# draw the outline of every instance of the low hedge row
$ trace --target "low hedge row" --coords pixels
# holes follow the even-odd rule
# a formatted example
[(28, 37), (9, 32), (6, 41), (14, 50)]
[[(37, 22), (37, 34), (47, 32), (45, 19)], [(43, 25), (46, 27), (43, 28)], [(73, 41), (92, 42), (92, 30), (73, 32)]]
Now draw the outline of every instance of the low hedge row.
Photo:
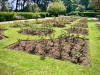
[(66, 15), (76, 15), (88, 17), (95, 17), (96, 16), (95, 12), (77, 12), (79, 13), (74, 12), (73, 13), (69, 13)]
[(95, 12), (81, 12), (77, 14), (81, 16), (91, 17), (95, 17), (96, 16)]
[(0, 21), (10, 21), (16, 19), (16, 13), (12, 12), (7, 13), (9, 12), (0, 12)]
[(100, 15), (96, 15), (96, 16), (100, 21)]
[(46, 16), (46, 12), (35, 13), (29, 12), (17, 12), (17, 15), (23, 16), (25, 19), (30, 19), (39, 18), (37, 17), (45, 18)]
[[(0, 21), (9, 21), (19, 19), (33, 19), (38, 17), (45, 18), (47, 13), (45, 12), (34, 13), (32, 12), (16, 12), (18, 13), (14, 12), (0, 12)], [(23, 18), (18, 18), (18, 17), (22, 17)]]

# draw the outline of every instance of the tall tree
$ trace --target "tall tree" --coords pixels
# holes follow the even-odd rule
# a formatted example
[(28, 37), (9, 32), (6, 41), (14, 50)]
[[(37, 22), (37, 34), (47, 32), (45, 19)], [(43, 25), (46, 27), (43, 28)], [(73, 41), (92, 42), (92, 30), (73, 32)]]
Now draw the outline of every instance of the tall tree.
[[(37, 4), (42, 11), (46, 11), (48, 4), (54, 0), (16, 0), (16, 7), (16, 11), (21, 10), (22, 10), (25, 5), (27, 5), (28, 2), (32, 1)], [(15, 0), (14, 0), (14, 1), (15, 1)]]
[(41, 10), (42, 11), (46, 11), (47, 8), (49, 3), (54, 1), (52, 0), (39, 0), (39, 2), (37, 3), (39, 7)]
[(0, 0), (0, 10), (2, 6), (2, 0)]
[(53, 0), (53, 2), (61, 2), (63, 0)]
[(35, 3), (28, 3), (23, 9), (22, 11), (29, 12), (39, 12), (40, 10), (37, 4)]
[(72, 6), (72, 1), (70, 0), (63, 0), (64, 3), (66, 7), (68, 13), (71, 12), (72, 9), (71, 4)]
[(1, 11), (7, 11), (6, 2), (8, 0), (3, 0), (2, 3)]
[(88, 8), (89, 0), (80, 0), (80, 2), (79, 3), (84, 6), (86, 7), (86, 10)]
[[(29, 2), (31, 0), (16, 0), (16, 9), (15, 8), (16, 11), (21, 10), (24, 8), (26, 2)], [(14, 1), (15, 1), (15, 0), (14, 0)]]
[(100, 0), (91, 0), (91, 2), (94, 8), (96, 9), (100, 9)]

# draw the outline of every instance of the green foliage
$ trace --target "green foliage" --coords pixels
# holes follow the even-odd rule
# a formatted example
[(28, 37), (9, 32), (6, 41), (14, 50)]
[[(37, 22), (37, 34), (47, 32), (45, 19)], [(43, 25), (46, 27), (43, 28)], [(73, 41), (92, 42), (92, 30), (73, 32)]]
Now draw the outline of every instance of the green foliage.
[(26, 19), (32, 19), (37, 17), (39, 15), (31, 12), (26, 13), (28, 12), (19, 12), (16, 14), (22, 16)]
[(16, 13), (12, 12), (0, 12), (0, 21), (7, 21), (14, 20), (16, 17)]
[(68, 13), (72, 11), (72, 1), (70, 0), (62, 0), (64, 4), (65, 5), (67, 10), (65, 11)]
[(79, 3), (84, 6), (87, 8), (85, 9), (87, 9), (89, 2), (89, 0), (80, 0), (80, 2)]
[(53, 2), (61, 2), (61, 0), (53, 0)]
[(95, 12), (81, 12), (77, 14), (81, 16), (91, 17), (95, 17), (96, 16)]
[(96, 15), (96, 16), (100, 21), (100, 15)]
[(79, 11), (71, 11), (73, 12), (66, 14), (70, 16), (71, 15), (78, 15)]
[(77, 15), (87, 17), (95, 17), (96, 16), (95, 12), (70, 12), (72, 13), (68, 13), (68, 15)]
[(40, 9), (36, 3), (34, 3), (33, 8), (34, 12), (39, 12), (40, 10)]
[(100, 9), (100, 0), (91, 0), (92, 6), (96, 9)]
[(36, 3), (32, 4), (27, 4), (23, 9), (23, 11), (28, 12), (39, 12), (40, 10), (40, 9)]
[(91, 0), (88, 5), (88, 9), (93, 9), (93, 6)]
[(17, 19), (16, 16), (20, 16), (24, 18), (25, 19), (30, 19), (39, 18), (40, 17), (45, 18), (46, 14), (46, 12), (32, 13), (34, 12), (16, 12), (18, 13), (12, 12), (0, 12), (0, 21), (8, 21)]
[(46, 14), (45, 12), (36, 13), (30, 12), (26, 13), (28, 12), (17, 12), (17, 15), (23, 16), (25, 19), (31, 19), (40, 17), (44, 18)]
[(62, 2), (53, 2), (49, 4), (47, 10), (49, 13), (54, 14), (60, 14), (66, 11), (66, 8)]
[(8, 11), (6, 5), (5, 0), (2, 1), (2, 6), (1, 11)]
[(45, 18), (47, 13), (45, 12), (41, 12), (39, 13), (40, 17)]
[(32, 12), (33, 10), (32, 11), (33, 6), (29, 4), (27, 4), (23, 9), (23, 11), (28, 12)]
[(81, 5), (77, 5), (79, 6), (75, 9), (81, 12), (83, 12), (85, 10), (85, 6)]

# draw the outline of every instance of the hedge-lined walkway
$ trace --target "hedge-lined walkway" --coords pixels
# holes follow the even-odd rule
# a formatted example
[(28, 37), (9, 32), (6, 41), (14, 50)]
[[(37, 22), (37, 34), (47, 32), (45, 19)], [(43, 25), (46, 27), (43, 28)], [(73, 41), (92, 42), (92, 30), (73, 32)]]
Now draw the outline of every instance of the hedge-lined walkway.
[(99, 24), (100, 24), (100, 20), (96, 18), (91, 18), (94, 20)]
[[(19, 20), (7, 21), (0, 22), (0, 24), (4, 24), (16, 22), (21, 22), (19, 21), (23, 22), (27, 20), (28, 21), (35, 21), (37, 19), (28, 19), (24, 20)], [(39, 18), (38, 20), (51, 19), (53, 18), (51, 17), (48, 17), (44, 18)]]

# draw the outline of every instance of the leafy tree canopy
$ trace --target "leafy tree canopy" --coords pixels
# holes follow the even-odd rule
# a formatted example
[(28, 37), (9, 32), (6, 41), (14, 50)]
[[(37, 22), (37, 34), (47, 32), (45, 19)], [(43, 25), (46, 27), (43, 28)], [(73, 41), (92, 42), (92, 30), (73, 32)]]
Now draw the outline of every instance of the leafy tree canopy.
[(51, 2), (48, 6), (47, 11), (50, 13), (59, 14), (66, 11), (66, 8), (62, 2)]

